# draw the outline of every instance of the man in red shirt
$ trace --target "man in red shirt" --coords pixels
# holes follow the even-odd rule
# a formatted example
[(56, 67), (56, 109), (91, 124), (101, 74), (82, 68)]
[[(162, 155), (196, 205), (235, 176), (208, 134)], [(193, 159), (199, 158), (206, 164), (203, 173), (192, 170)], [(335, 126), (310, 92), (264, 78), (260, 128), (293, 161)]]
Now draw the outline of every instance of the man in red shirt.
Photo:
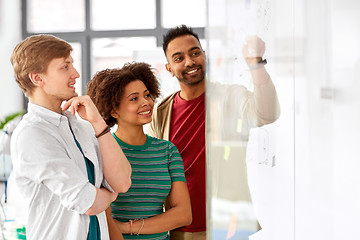
[[(167, 97), (159, 104), (153, 114), (153, 120), (150, 124), (149, 134), (155, 137), (169, 140), (175, 144), (181, 154), (184, 164), (185, 175), (191, 199), (192, 215), (192, 224), (172, 231), (171, 239), (197, 239), (206, 240), (206, 199), (205, 134), (205, 53), (202, 48), (197, 34), (189, 27), (182, 25), (172, 29), (164, 36), (163, 49), (167, 59), (166, 68), (172, 76), (177, 78), (181, 89)], [(273, 122), (278, 118), (279, 114), (277, 95), (273, 84), (265, 69), (262, 57), (264, 53), (265, 46), (261, 39), (255, 37), (251, 47), (257, 49), (260, 45), (259, 56), (246, 59), (252, 75), (254, 84), (254, 91), (261, 94), (253, 94), (244, 87), (239, 85), (229, 88), (229, 93), (236, 91), (234, 95), (240, 95), (239, 101), (235, 103), (240, 105), (241, 118), (256, 123), (246, 125), (256, 127)], [(209, 84), (208, 90), (222, 86)], [(248, 96), (246, 103), (241, 102), (244, 95)], [(211, 99), (214, 91), (210, 90), (208, 94)], [(245, 56), (247, 48), (243, 50)]]

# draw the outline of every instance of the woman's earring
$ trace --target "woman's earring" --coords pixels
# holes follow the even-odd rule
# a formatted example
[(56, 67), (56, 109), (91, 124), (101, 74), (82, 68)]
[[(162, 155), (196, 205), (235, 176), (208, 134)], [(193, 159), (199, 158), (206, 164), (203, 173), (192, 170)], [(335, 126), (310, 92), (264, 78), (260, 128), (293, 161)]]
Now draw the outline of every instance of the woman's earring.
[(110, 115), (116, 119), (119, 117), (119, 114), (115, 113), (113, 113)]
[(116, 119), (119, 118), (119, 113), (118, 115), (117, 111), (113, 110), (111, 112), (111, 116)]

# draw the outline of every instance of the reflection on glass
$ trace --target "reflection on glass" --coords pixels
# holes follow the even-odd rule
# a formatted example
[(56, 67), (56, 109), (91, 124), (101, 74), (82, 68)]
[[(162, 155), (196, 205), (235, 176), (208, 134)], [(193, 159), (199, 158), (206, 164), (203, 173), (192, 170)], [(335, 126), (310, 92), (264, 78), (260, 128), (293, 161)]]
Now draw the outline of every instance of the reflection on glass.
[[(274, 61), (271, 55), (274, 51), (273, 36), (273, 29), (269, 24), (272, 7), (269, 1), (226, 1), (208, 0), (208, 6), (209, 24), (207, 34), (208, 45), (207, 54), (209, 60), (206, 96), (207, 102), (207, 130), (206, 134), (207, 162), (207, 183), (208, 229), (209, 239), (233, 239), (242, 240), (255, 239), (279, 239), (272, 237), (272, 231), (280, 228), (273, 223), (280, 223), (281, 227), (286, 226), (286, 230), (280, 230), (287, 236), (293, 222), (293, 194), (292, 155), (287, 155), (290, 159), (284, 164), (277, 163), (278, 153), (276, 148), (278, 116), (277, 96), (267, 74), (260, 79), (266, 79), (262, 85), (255, 79), (260, 70), (255, 67), (252, 71), (244, 59), (244, 53), (249, 54), (257, 51), (249, 47), (242, 47), (251, 45), (248, 36), (256, 35), (265, 41), (265, 57), (269, 62), (261, 71), (267, 71), (278, 92), (279, 75), (274, 69)], [(288, 138), (287, 143), (291, 146), (294, 138)], [(286, 174), (279, 174), (283, 167), (287, 172)], [(279, 188), (285, 191), (278, 194)], [(292, 153), (291, 148), (287, 148), (284, 152), (288, 150)], [(281, 207), (285, 214), (279, 211)], [(260, 54), (252, 57), (264, 56)], [(290, 97), (288, 104), (292, 102)]]
[(92, 75), (96, 72), (108, 68), (117, 68), (122, 67), (125, 63), (134, 61), (141, 62), (146, 62), (156, 69), (156, 73), (160, 81), (161, 87), (161, 92), (162, 96), (166, 96), (179, 88), (178, 84), (175, 78), (172, 78), (165, 68), (166, 59), (165, 59), (162, 48), (156, 46), (156, 41), (155, 37), (128, 37), (126, 38), (99, 38), (92, 41), (93, 60), (92, 64), (93, 68)]
[(27, 28), (28, 32), (36, 33), (37, 32), (66, 32), (85, 31), (85, 0), (65, 0), (59, 1), (37, 0), (28, 0), (27, 3), (28, 6), (27, 11)]
[(91, 26), (92, 30), (114, 30), (137, 29), (154, 29), (156, 26), (156, 19), (155, 0), (130, 0), (132, 1), (124, 0), (91, 0)]
[(188, 25), (192, 27), (205, 27), (206, 21), (206, 0), (195, 0), (197, 1), (189, 0), (184, 0), (180, 1), (174, 0), (161, 0), (162, 12), (162, 26), (166, 28), (171, 28), (178, 25), (183, 24)]

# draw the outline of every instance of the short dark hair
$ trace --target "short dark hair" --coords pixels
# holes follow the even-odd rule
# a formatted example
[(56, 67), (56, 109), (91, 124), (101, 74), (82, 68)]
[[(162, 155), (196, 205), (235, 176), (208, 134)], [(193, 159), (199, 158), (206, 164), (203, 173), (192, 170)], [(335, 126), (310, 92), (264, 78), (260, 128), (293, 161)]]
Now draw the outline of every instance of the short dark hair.
[(172, 28), (163, 36), (163, 50), (166, 56), (166, 51), (169, 43), (174, 39), (181, 36), (188, 35), (190, 35), (194, 36), (198, 41), (200, 45), (200, 41), (198, 36), (193, 30), (191, 27), (184, 25), (179, 25), (179, 26)]
[(87, 93), (90, 97), (98, 109), (101, 115), (109, 126), (114, 126), (117, 122), (115, 118), (111, 116), (111, 111), (118, 108), (124, 93), (125, 86), (131, 82), (137, 80), (141, 80), (149, 91), (151, 98), (155, 101), (160, 95), (160, 87), (159, 82), (149, 64), (141, 62), (134, 62), (130, 63), (126, 63), (122, 68), (107, 69), (97, 72), (87, 86)]

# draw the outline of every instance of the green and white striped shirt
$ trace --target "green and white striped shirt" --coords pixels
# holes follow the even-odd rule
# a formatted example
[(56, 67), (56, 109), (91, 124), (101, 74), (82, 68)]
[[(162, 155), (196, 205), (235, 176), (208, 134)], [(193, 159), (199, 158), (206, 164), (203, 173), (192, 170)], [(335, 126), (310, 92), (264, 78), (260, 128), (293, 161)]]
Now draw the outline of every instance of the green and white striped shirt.
[[(130, 163), (132, 168), (132, 184), (129, 190), (125, 193), (119, 194), (116, 200), (111, 205), (113, 218), (122, 222), (126, 222), (130, 220), (147, 218), (163, 213), (163, 204), (170, 191), (172, 182), (178, 181), (182, 181), (186, 182), (182, 160), (180, 154), (174, 144), (166, 140), (158, 139), (147, 135), (147, 142), (143, 145), (129, 145), (122, 141), (113, 134)], [(139, 236), (135, 235), (124, 234), (124, 239), (168, 239), (168, 232), (154, 234), (142, 234)]]

